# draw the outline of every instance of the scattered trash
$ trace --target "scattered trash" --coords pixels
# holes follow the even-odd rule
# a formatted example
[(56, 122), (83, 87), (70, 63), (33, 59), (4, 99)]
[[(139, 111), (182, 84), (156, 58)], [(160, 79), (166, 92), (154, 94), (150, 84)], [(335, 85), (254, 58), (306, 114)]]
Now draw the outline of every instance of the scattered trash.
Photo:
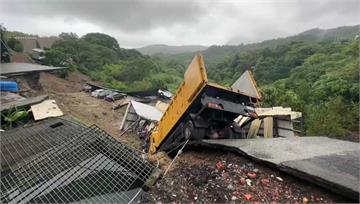
[(249, 178), (254, 179), (255, 179), (257, 175), (256, 174), (256, 173), (249, 172), (247, 175)]
[(240, 184), (243, 185), (247, 183), (248, 182), (244, 179), (246, 178), (241, 178), (240, 180)]
[(245, 180), (248, 186), (251, 186), (252, 183), (250, 179), (247, 179)]
[(265, 186), (269, 184), (270, 180), (268, 179), (262, 178), (264, 179), (261, 179), (261, 180), (262, 185), (266, 185)]
[(252, 199), (252, 195), (248, 194), (245, 194), (244, 197), (247, 201), (250, 201)]
[(282, 182), (284, 180), (280, 177), (276, 177), (277, 180)]
[(216, 166), (217, 170), (221, 171), (225, 169), (225, 168), (224, 164), (220, 161), (218, 161), (215, 166)]

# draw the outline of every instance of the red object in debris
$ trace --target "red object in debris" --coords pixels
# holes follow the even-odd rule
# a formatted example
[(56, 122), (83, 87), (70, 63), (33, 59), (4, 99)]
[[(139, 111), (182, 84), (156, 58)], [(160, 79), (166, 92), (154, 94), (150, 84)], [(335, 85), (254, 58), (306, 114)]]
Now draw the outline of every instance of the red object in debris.
[(270, 181), (269, 179), (264, 179), (266, 178), (262, 179), (261, 180), (262, 185), (268, 185)]
[(246, 184), (246, 182), (245, 178), (241, 178), (240, 181), (241, 186), (242, 185)]
[(215, 166), (216, 166), (216, 168), (220, 171), (224, 170), (225, 168), (224, 164), (220, 161), (218, 161)]
[(247, 175), (249, 178), (254, 179), (256, 178), (256, 173), (252, 173), (250, 171)]
[(248, 199), (248, 201), (252, 199), (252, 195), (248, 194), (245, 194), (244, 196), (247, 201)]

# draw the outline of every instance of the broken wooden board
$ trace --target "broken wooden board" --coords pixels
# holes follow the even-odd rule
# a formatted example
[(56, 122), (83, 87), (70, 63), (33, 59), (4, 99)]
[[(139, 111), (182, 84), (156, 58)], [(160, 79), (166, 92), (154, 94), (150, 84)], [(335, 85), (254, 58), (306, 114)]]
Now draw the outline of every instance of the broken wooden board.
[(237, 152), (250, 157), (255, 160), (264, 162), (281, 170), (300, 178), (316, 184), (336, 193), (341, 194), (350, 198), (358, 201), (359, 197), (359, 172), (360, 168), (359, 157), (360, 152), (359, 147), (359, 143), (345, 141), (323, 137), (291, 137), (287, 138), (251, 139), (233, 139), (211, 140), (203, 140), (201, 144), (210, 147), (221, 148)]
[(161, 101), (159, 99), (156, 103), (155, 107), (163, 113), (166, 112), (167, 108), (168, 108), (169, 104)]
[(59, 108), (57, 105), (55, 100), (47, 100), (35, 105), (30, 106), (35, 120), (39, 120), (47, 118), (54, 117), (62, 116), (63, 114), (63, 113)]

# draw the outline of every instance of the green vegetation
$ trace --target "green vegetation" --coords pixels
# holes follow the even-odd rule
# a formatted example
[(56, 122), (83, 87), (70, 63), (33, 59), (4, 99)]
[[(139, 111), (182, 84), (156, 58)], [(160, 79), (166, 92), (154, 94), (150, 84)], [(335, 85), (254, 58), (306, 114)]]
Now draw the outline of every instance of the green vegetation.
[(92, 78), (103, 82), (105, 86), (125, 91), (132, 91), (147, 90), (159, 88), (168, 88), (174, 91), (176, 87), (181, 81), (181, 74), (176, 68), (176, 64), (165, 63), (161, 60), (144, 56), (135, 50), (121, 48), (115, 38), (105, 34), (99, 33), (89, 33), (80, 38), (76, 34), (70, 33), (61, 33), (59, 36), (62, 40), (56, 42), (51, 49), (47, 49), (44, 63), (48, 65), (57, 66), (68, 66), (91, 76)]
[(28, 111), (27, 111), (24, 109), (18, 109), (14, 107), (8, 110), (4, 113), (1, 113), (1, 115), (3, 118), (5, 123), (4, 126), (5, 129), (9, 129), (13, 127), (18, 123), (22, 121), (27, 120), (29, 115)]
[(9, 48), (17, 52), (23, 52), (23, 47), (22, 43), (18, 40), (14, 39), (16, 38), (11, 38), (7, 41), (7, 46), (8, 44)]

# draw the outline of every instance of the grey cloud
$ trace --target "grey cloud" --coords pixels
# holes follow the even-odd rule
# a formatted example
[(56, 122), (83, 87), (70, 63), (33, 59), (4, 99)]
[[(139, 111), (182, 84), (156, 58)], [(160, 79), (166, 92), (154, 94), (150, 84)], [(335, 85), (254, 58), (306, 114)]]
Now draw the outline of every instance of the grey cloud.
[(156, 43), (176, 45), (187, 44), (202, 44), (207, 45), (228, 43), (232, 44), (249, 43), (292, 35), (313, 28), (329, 28), (338, 26), (359, 24), (360, 6), (360, 0), (270, 0), (262, 1), (244, 0), (238, 1), (226, 0), (107, 0), (1, 0), (0, 13), (5, 27), (16, 30), (44, 35), (53, 35), (63, 31), (83, 34), (89, 32), (103, 32), (117, 37), (121, 45), (133, 47)]
[(360, 7), (360, 0), (321, 0), (317, 1), (307, 0), (297, 0), (296, 5), (297, 10), (296, 15), (297, 19), (301, 21), (309, 21), (323, 17), (326, 17), (332, 15), (343, 15), (347, 16), (351, 15), (359, 17)]
[(71, 19), (78, 19), (87, 21), (105, 27), (110, 27), (127, 32), (144, 31), (160, 26), (164, 27), (179, 23), (190, 24), (195, 22), (207, 12), (200, 4), (195, 1), (183, 1), (153, 0), (149, 1), (143, 0), (126, 0), (120, 1), (110, 0), (96, 1), (76, 0), (72, 1), (68, 0), (61, 1), (29, 0), (26, 1), (10, 0), (7, 2), (2, 1), (3, 8), (3, 12), (8, 14), (29, 17), (62, 17), (66, 20)]

